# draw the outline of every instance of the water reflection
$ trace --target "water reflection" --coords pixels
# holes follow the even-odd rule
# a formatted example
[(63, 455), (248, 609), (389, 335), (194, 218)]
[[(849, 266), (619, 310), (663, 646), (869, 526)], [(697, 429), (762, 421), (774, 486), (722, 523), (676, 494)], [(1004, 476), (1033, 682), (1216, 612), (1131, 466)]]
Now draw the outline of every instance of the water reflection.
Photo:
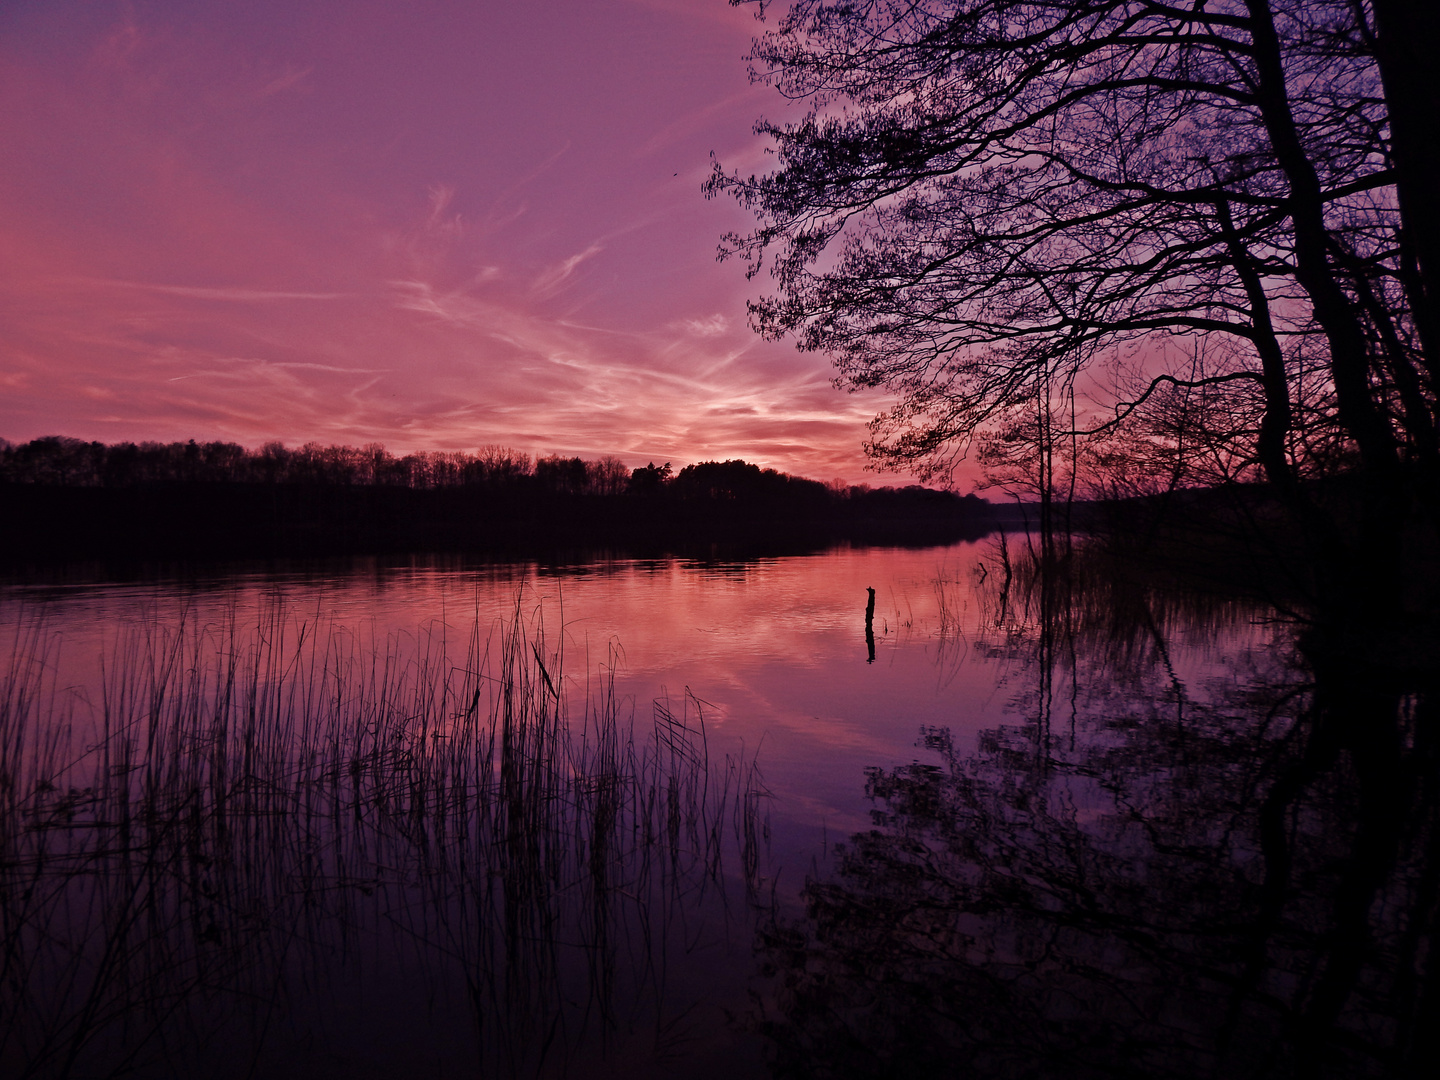
[(510, 623), (488, 641), (479, 625), (461, 645), (431, 636), (416, 653), (370, 651), (340, 627), (318, 628), (274, 607), (257, 628), (152, 624), (117, 639), (97, 720), (78, 740), (47, 680), (50, 638), (35, 637), (14, 651), (0, 706), (0, 1058), (6, 1076), (419, 1076), (463, 1069), (491, 1076), (630, 1075), (706, 1051), (732, 1069), (746, 1057), (724, 1024), (726, 964), (744, 966), (748, 928), (727, 948), (732, 911), (756, 896), (766, 793), (754, 760), (710, 753), (700, 701), (658, 702), (647, 733), (604, 682), (579, 703), (567, 700), (559, 650), (517, 601)]
[(779, 1076), (1417, 1076), (1435, 1057), (1437, 996), (1429, 974), (1437, 914), (1437, 761), (1427, 677), (1378, 667), (1325, 648), (1332, 635), (1278, 626), (1264, 647), (1232, 645), (1225, 668), (1195, 674), (1176, 661), (1176, 639), (1227, 622), (1237, 611), (1194, 596), (1126, 585), (1121, 575), (1030, 581), (1027, 617), (1016, 618), (1007, 582), (992, 593), (992, 623), (1022, 640), (1029, 657), (1015, 721), (987, 731), (972, 751), (941, 725), (921, 729), (922, 761), (867, 771), (872, 823), (839, 848), (833, 871), (812, 875), (803, 889), (804, 915), (776, 917), (759, 936), (759, 954), (776, 983), (756, 1022), (771, 1037)]
[[(383, 651), (393, 637), (408, 651), (428, 632), (462, 636), (470, 624), (503, 621), (521, 583), (545, 613), (555, 642), (564, 646), (566, 686), (581, 697), (617, 648), (616, 693), (643, 714), (665, 692), (679, 699), (688, 687), (708, 703), (711, 742), (732, 754), (761, 747), (772, 786), (790, 793), (775, 812), (787, 821), (777, 837), (789, 865), (805, 866), (823, 821), (831, 830), (855, 828), (866, 820), (859, 785), (865, 765), (904, 751), (917, 724), (947, 724), (966, 735), (1001, 719), (1009, 690), (996, 684), (996, 668), (1012, 662), (969, 649), (978, 613), (968, 594), (974, 567), (986, 552), (979, 544), (926, 550), (840, 549), (821, 556), (716, 564), (679, 559), (617, 560), (560, 568), (528, 563), (494, 564), (444, 557), (231, 567), (226, 571), (170, 575), (123, 583), (59, 575), (0, 587), (0, 651), (8, 652), (16, 627), (33, 616), (64, 641), (55, 658), (58, 685), (99, 703), (101, 663), (119, 629), (188, 618), (197, 625), (255, 627), (264, 609), (279, 603), (304, 622), (339, 626)], [(864, 614), (868, 587), (876, 588), (875, 663), (866, 665)], [(947, 612), (938, 607), (936, 576), (949, 579)], [(935, 651), (946, 651), (947, 665), (936, 666)]]
[(1427, 1060), (1437, 999), (1427, 974), (1437, 906), (1436, 764), (1428, 681), (1418, 670), (1382, 672), (1333, 633), (1281, 620), (1267, 609), (1135, 580), (1093, 561), (1042, 578), (1002, 546), (864, 553), (713, 567), (668, 560), (620, 562), (537, 576), (535, 568), (422, 563), (123, 587), (86, 581), (23, 587), (1, 595), (10, 658), (0, 705), (0, 1066), (6, 1075), (484, 1075), (1209, 1076), (1402, 1075)]

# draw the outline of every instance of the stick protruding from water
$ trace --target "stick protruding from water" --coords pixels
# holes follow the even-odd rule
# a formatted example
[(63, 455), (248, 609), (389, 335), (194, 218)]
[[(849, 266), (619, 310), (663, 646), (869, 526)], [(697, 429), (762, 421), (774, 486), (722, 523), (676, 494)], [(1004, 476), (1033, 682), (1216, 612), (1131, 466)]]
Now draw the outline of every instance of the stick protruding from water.
[(865, 632), (868, 656), (867, 663), (873, 663), (875, 659), (875, 642), (873, 630), (873, 621), (875, 608), (876, 590), (872, 587), (867, 587), (868, 596), (865, 617)]

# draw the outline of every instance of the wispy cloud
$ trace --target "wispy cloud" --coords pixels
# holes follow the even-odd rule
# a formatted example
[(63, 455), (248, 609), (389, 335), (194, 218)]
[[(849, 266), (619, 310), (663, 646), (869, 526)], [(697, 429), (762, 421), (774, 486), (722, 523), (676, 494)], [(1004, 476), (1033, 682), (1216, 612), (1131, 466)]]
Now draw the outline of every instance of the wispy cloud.
[(570, 256), (542, 273), (535, 279), (532, 289), (538, 296), (549, 296), (554, 294), (574, 272), (578, 266), (605, 249), (598, 243), (593, 243), (583, 251)]
[(725, 333), (730, 328), (730, 320), (723, 314), (717, 313), (703, 319), (687, 319), (682, 321), (681, 325), (690, 334), (700, 337), (714, 337)]
[(299, 84), (313, 72), (313, 67), (308, 66), (303, 68), (288, 68), (285, 73), (266, 84), (259, 92), (258, 97), (269, 97), (289, 89)]
[(569, 140), (535, 166), (518, 177), (501, 192), (492, 202), (481, 226), (487, 233), (513, 221), (527, 212), (529, 203), (522, 199), (512, 207), (509, 202), (519, 193), (529, 188), (538, 178), (549, 170), (569, 152), (572, 144)]
[[(753, 27), (748, 12), (697, 0), (642, 0), (652, 11), (509, 38), (484, 5), (447, 5), (430, 20), (393, 19), (361, 5), (342, 39), (310, 39), (218, 4), (192, 19), (151, 4), (100, 29), (36, 7), (35, 32), (0, 35), (10, 103), (0, 127), (0, 157), (27, 165), (0, 172), (0, 310), (6, 311), (0, 360), (0, 435), (13, 439), (60, 432), (90, 438), (383, 443), (398, 451), (506, 444), (528, 453), (621, 454), (631, 463), (740, 457), (805, 475), (859, 477), (864, 423), (885, 402), (834, 391), (825, 358), (756, 338), (745, 327), (743, 274), (710, 258), (718, 235), (749, 220), (736, 205), (700, 200), (694, 178), (715, 145), (728, 167), (763, 167), (765, 140), (747, 135), (755, 116), (786, 107), (747, 81), (740, 60)], [(640, 14), (648, 30), (641, 40), (621, 33)], [(361, 50), (384, 45), (383, 68)]]
[(457, 328), (486, 328), (492, 325), (488, 307), (463, 290), (440, 291), (424, 280), (395, 280), (388, 283), (396, 292), (394, 304), (399, 309), (421, 313)]
[[(236, 357), (226, 358), (225, 362), (243, 366), (238, 369), (201, 371), (170, 377), (165, 381), (172, 382), (209, 376), (234, 379), (248, 377), (244, 366), (268, 369), (289, 369), (318, 371), (339, 374), (359, 374), (384, 375), (391, 369), (377, 368), (343, 367), (310, 362), (276, 361), (259, 358)], [(377, 380), (371, 380), (366, 385), (372, 385)]]
[(430, 211), (426, 226), (428, 231), (445, 233), (456, 235), (464, 231), (464, 220), (461, 215), (447, 213), (456, 195), (455, 187), (447, 184), (433, 184), (428, 190), (428, 196)]
[(684, 115), (664, 126), (646, 141), (636, 153), (636, 157), (646, 157), (688, 136), (698, 133), (716, 118), (733, 111), (740, 102), (769, 103), (772, 95), (767, 87), (752, 87)]
[(199, 299), (246, 303), (281, 301), (324, 301), (344, 299), (349, 294), (336, 292), (307, 292), (238, 287), (205, 287), (170, 285), (110, 279), (76, 279), (77, 283), (105, 286)]

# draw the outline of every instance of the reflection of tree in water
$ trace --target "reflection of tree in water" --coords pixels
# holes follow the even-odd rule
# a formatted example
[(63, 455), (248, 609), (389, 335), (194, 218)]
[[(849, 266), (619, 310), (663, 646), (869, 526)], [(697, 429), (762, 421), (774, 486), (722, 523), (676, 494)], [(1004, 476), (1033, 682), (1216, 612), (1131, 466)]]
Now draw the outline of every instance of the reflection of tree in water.
[(959, 755), (946, 728), (925, 730), (921, 742), (941, 760), (868, 773), (875, 825), (842, 848), (834, 875), (806, 883), (804, 920), (772, 923), (761, 935), (761, 953), (780, 978), (761, 1023), (774, 1042), (777, 1071), (786, 1076), (1334, 1076), (1403, 1074), (1432, 1055), (1436, 993), (1426, 978), (1436, 914), (1436, 752), (1425, 699), (1404, 680), (1321, 654), (1314, 635), (1300, 643), (1309, 674), (1258, 645), (1228, 660), (1235, 679), (1187, 692), (1169, 664), (1164, 627), (1198, 611), (1163, 611), (1140, 597), (1071, 596), (1058, 621), (1041, 612), (1023, 724), (986, 732), (972, 755)]

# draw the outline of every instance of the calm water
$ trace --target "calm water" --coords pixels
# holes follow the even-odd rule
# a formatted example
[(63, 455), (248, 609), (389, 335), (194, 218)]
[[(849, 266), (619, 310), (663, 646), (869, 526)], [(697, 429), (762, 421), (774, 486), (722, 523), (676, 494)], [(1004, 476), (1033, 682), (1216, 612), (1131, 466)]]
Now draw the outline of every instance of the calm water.
[[(1013, 682), (1030, 657), (1012, 644), (1024, 617), (996, 628), (973, 593), (977, 568), (989, 555), (983, 544), (924, 550), (871, 549), (716, 566), (676, 560), (556, 567), (472, 565), (451, 561), (365, 562), (287, 573), (260, 569), (220, 576), (119, 585), (90, 583), (12, 585), (4, 594), (5, 634), (39, 623), (54, 642), (58, 685), (90, 704), (102, 699), (102, 667), (120, 638), (178, 626), (252, 628), (281, 612), (288, 623), (349, 633), (407, 660), (447, 634), (454, 646), (478, 624), (487, 640), (520, 609), (543, 620), (554, 648), (563, 646), (564, 683), (571, 697), (580, 697), (614, 666), (617, 694), (644, 724), (657, 697), (681, 707), (688, 692), (702, 702), (711, 745), (722, 752), (756, 751), (777, 798), (773, 813), (800, 830), (854, 830), (870, 820), (862, 792), (864, 767), (912, 757), (919, 728), (946, 724), (963, 740), (1004, 720), (1020, 689)], [(1212, 675), (1215, 643), (1207, 638), (1178, 645), (1181, 663)], [(876, 588), (875, 661), (869, 660), (865, 634), (867, 587)]]
[[(12, 658), (4, 700), (4, 1065), (8, 1075), (674, 1075), (1279, 1075), (1383, 1073), (1408, 1053), (1425, 981), (1413, 962), (1434, 912), (1415, 838), (1361, 837), (1372, 818), (1363, 781), (1315, 758), (1312, 679), (1288, 626), (1263, 609), (1083, 583), (1054, 595), (1006, 581), (992, 543), (919, 550), (868, 549), (717, 565), (671, 560), (548, 567), (422, 559), (103, 582), (77, 572), (0, 591), (0, 642)], [(866, 638), (867, 587), (876, 590), (871, 643)], [(1356, 859), (1380, 842), (1383, 866)]]

